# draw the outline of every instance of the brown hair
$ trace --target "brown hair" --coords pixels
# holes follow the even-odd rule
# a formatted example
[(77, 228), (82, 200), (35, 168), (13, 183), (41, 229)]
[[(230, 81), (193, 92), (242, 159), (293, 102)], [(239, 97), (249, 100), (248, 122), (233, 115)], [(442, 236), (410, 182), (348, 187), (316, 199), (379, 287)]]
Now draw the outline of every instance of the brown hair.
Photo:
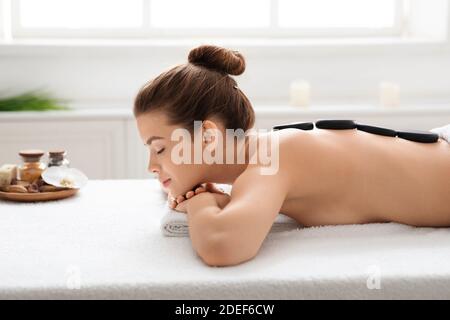
[(172, 125), (178, 124), (192, 132), (194, 121), (198, 120), (202, 121), (210, 117), (217, 117), (222, 121), (226, 129), (236, 129), (241, 128), (245, 131), (253, 127), (255, 119), (253, 107), (244, 93), (237, 86), (237, 82), (229, 75), (241, 75), (245, 69), (245, 59), (241, 53), (224, 48), (210, 45), (203, 45), (191, 50), (188, 57), (188, 63), (175, 66), (151, 80), (141, 88), (135, 99), (134, 106), (134, 113), (135, 117), (147, 112), (158, 110), (164, 111)]

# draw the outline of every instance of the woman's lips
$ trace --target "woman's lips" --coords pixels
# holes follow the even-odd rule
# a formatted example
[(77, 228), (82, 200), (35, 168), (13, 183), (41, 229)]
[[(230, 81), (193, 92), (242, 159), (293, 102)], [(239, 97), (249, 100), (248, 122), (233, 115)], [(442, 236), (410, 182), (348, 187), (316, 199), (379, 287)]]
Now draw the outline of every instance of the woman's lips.
[(170, 178), (168, 179), (167, 179), (161, 183), (164, 185), (162, 186), (166, 187), (170, 184), (171, 180)]

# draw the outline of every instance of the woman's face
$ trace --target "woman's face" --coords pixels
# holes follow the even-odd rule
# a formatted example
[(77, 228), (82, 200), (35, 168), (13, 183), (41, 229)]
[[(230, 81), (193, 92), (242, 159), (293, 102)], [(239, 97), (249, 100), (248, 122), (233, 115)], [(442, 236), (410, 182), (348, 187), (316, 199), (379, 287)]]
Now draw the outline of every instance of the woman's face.
[[(139, 115), (136, 119), (140, 136), (143, 142), (149, 149), (149, 159), (148, 168), (149, 172), (155, 173), (160, 182), (163, 189), (170, 192), (173, 196), (183, 194), (202, 182), (203, 177), (202, 173), (204, 169), (202, 164), (197, 164), (173, 163), (171, 156), (173, 147), (181, 143), (178, 141), (172, 141), (171, 136), (173, 131), (181, 126), (174, 125), (170, 125), (166, 115), (159, 111), (153, 111)], [(193, 154), (193, 144), (191, 144), (191, 154)]]

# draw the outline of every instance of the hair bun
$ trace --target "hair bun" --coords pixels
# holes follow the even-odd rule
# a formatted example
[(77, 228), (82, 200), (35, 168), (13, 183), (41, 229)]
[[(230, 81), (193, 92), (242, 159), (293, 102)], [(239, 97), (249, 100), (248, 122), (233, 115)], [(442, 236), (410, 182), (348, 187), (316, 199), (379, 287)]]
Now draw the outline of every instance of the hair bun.
[(245, 60), (243, 56), (240, 52), (216, 46), (210, 45), (202, 45), (195, 48), (190, 51), (188, 58), (189, 63), (200, 66), (226, 73), (232, 75), (238, 75), (242, 74), (245, 70)]

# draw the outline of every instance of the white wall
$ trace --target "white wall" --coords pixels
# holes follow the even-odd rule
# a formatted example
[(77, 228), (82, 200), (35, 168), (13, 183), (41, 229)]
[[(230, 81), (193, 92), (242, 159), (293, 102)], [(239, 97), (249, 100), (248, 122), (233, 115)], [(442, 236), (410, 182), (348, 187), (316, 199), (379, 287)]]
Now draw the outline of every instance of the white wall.
[[(313, 103), (322, 104), (334, 103), (343, 104), (357, 102), (378, 103), (378, 83), (384, 80), (394, 81), (400, 84), (403, 103), (431, 103), (435, 101), (450, 101), (450, 52), (448, 43), (414, 43), (387, 45), (389, 44), (373, 44), (331, 45), (320, 45), (314, 44), (295, 46), (281, 45), (275, 48), (258, 45), (236, 45), (231, 48), (242, 51), (247, 58), (247, 68), (244, 74), (236, 78), (240, 86), (255, 105), (279, 103), (286, 104), (289, 98), (289, 83), (296, 78), (306, 79), (311, 82), (313, 93)], [(172, 65), (185, 62), (190, 48), (196, 45), (195, 41), (190, 45), (181, 45), (148, 44), (129, 46), (106, 44), (93, 46), (85, 45), (44, 45), (34, 46), (26, 45), (0, 46), (0, 87), (2, 91), (6, 89), (16, 92), (37, 88), (46, 88), (59, 97), (71, 100), (75, 106), (113, 106), (130, 107), (134, 96), (138, 89), (144, 82)]]
[(59, 97), (71, 100), (73, 105), (79, 107), (119, 107), (130, 108), (135, 94), (143, 83), (174, 64), (186, 62), (189, 50), (200, 43), (212, 43), (242, 51), (247, 59), (247, 70), (237, 80), (240, 86), (247, 94), (255, 106), (263, 104), (287, 104), (289, 99), (289, 83), (295, 79), (307, 79), (313, 87), (313, 104), (378, 104), (378, 85), (382, 80), (394, 81), (400, 84), (403, 104), (425, 104), (437, 102), (450, 102), (450, 7), (447, 0), (411, 0), (412, 15), (408, 22), (411, 27), (404, 39), (329, 40), (323, 39), (269, 41), (265, 39), (195, 40), (131, 40), (127, 42), (91, 40), (64, 42), (56, 40), (28, 40), (0, 41), (0, 94), (7, 92), (17, 92), (37, 88), (46, 88)]

